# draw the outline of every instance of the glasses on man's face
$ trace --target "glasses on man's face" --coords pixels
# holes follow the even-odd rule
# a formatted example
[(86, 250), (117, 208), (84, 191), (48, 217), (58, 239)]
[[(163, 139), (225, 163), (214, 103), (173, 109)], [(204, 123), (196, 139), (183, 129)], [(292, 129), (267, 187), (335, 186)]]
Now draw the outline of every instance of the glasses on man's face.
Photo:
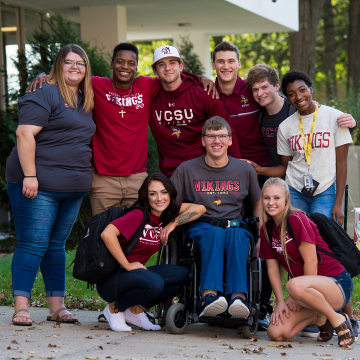
[(220, 141), (226, 141), (229, 137), (229, 135), (221, 134), (219, 135), (204, 135), (210, 142), (215, 141), (216, 138), (218, 137)]
[(69, 68), (74, 66), (75, 64), (80, 70), (80, 68), (84, 68), (86, 66), (86, 62), (84, 61), (74, 62), (70, 60), (65, 60), (64, 62), (65, 66), (69, 67)]

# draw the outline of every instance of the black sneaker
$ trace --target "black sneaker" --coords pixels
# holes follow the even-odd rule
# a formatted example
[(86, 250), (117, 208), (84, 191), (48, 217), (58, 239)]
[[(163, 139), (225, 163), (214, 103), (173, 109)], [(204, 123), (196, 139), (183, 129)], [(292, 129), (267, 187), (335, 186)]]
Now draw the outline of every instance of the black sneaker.
[(242, 298), (242, 297), (239, 296), (229, 301), (228, 312), (232, 317), (246, 319), (249, 315), (250, 314), (249, 305), (247, 301)]
[(206, 316), (215, 316), (220, 314), (226, 311), (228, 307), (227, 301), (226, 301), (225, 297), (221, 296), (216, 296), (213, 294), (209, 294), (200, 299), (198, 307), (200, 313), (199, 317)]
[(270, 323), (270, 315), (267, 310), (267, 309), (262, 307), (259, 313), (258, 324), (258, 331), (267, 331), (268, 327)]
[(353, 330), (355, 338), (354, 340), (355, 342), (358, 341), (359, 326), (357, 321), (353, 318), (350, 318), (350, 320)]

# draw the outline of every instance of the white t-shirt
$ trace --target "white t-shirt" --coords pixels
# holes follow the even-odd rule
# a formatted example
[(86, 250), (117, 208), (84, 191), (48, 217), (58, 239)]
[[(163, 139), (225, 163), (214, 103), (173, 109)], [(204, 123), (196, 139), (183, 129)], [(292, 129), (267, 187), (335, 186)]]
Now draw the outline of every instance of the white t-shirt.
[[(314, 195), (324, 192), (327, 189), (334, 183), (336, 174), (336, 153), (335, 148), (342, 145), (352, 143), (352, 139), (348, 127), (339, 127), (336, 120), (343, 112), (321, 104), (319, 109), (312, 139), (310, 169), (313, 179), (320, 183)], [(277, 151), (279, 155), (292, 156), (292, 161), (289, 161), (286, 173), (286, 181), (288, 185), (299, 191), (304, 187), (304, 175), (308, 175), (308, 167), (305, 156), (299, 123), (298, 112), (296, 112), (281, 123), (279, 127), (277, 139)], [(301, 116), (303, 124), (306, 141), (308, 142), (310, 132), (314, 113), (309, 115)]]

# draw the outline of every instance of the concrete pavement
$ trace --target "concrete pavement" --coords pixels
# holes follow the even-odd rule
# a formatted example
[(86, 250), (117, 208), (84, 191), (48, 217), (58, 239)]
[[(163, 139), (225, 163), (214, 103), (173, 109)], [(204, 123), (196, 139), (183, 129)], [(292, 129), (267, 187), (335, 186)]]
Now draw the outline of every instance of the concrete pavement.
[[(100, 323), (96, 320), (100, 312), (80, 310), (75, 313), (80, 319), (81, 325), (67, 324), (56, 325), (52, 322), (46, 321), (49, 309), (39, 308), (31, 308), (30, 312), (34, 322), (32, 327), (23, 327), (12, 325), (11, 320), (13, 308), (0, 306), (0, 359), (24, 360), (47, 359), (82, 359), (94, 360), (117, 359), (121, 360), (160, 359), (182, 359), (186, 358), (195, 359), (281, 359), (287, 358), (297, 360), (317, 359), (338, 360), (360, 359), (360, 342), (354, 343), (349, 350), (344, 350), (337, 346), (337, 336), (328, 343), (319, 343), (314, 339), (302, 338), (298, 336), (287, 342), (275, 343), (269, 340), (265, 332), (258, 332), (255, 339), (250, 340), (240, 338), (239, 330), (222, 328), (201, 324), (190, 324), (185, 333), (180, 335), (173, 335), (164, 330), (156, 332), (144, 331), (135, 329), (130, 333), (111, 332), (107, 323)], [(270, 346), (276, 345), (281, 347)]]

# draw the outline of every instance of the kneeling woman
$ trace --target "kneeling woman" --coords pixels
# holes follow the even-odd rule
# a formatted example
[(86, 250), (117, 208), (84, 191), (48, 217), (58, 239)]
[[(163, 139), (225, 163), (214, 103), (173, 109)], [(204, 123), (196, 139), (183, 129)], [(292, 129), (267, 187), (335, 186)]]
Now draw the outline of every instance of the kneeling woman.
[(196, 219), (206, 212), (205, 206), (186, 203), (179, 204), (175, 201), (177, 194), (175, 187), (165, 175), (157, 173), (148, 176), (139, 190), (139, 198), (136, 204), (143, 207), (147, 215), (147, 220), (143, 234), (127, 258), (123, 255), (129, 241), (141, 223), (143, 218), (141, 210), (134, 210), (122, 217), (112, 222), (106, 227), (101, 236), (108, 249), (121, 266), (117, 287), (118, 291), (119, 312), (115, 313), (114, 308), (114, 286), (117, 272), (97, 285), (98, 294), (109, 303), (104, 310), (104, 314), (112, 330), (117, 331), (131, 331), (130, 327), (126, 325), (125, 320), (128, 324), (137, 326), (146, 330), (160, 330), (160, 326), (151, 324), (144, 311), (159, 303), (172, 298), (176, 295), (177, 286), (187, 285), (189, 277), (187, 268), (175, 265), (158, 265), (147, 268), (144, 265), (154, 253), (160, 249), (162, 244), (166, 244), (169, 235), (177, 226)]
[[(279, 341), (296, 336), (306, 325), (317, 324), (320, 330), (318, 341), (328, 341), (332, 338), (334, 329), (337, 332), (340, 346), (350, 345), (354, 340), (354, 334), (348, 316), (336, 312), (344, 307), (350, 299), (353, 287), (350, 275), (338, 261), (324, 254), (317, 255), (316, 246), (321, 247), (330, 252), (329, 247), (321, 237), (316, 226), (304, 213), (293, 208), (290, 204), (290, 198), (289, 189), (285, 181), (278, 178), (270, 178), (265, 183), (262, 190), (262, 210), (263, 226), (261, 230), (261, 240), (260, 257), (266, 260), (270, 282), (276, 297), (276, 307), (271, 317), (268, 335), (272, 340)], [(286, 288), (290, 296), (284, 300), (279, 264), (289, 273), (291, 279), (287, 283)], [(267, 234), (265, 220), (273, 221), (273, 227), (272, 234)], [(291, 228), (294, 239), (287, 233), (287, 222)]]

